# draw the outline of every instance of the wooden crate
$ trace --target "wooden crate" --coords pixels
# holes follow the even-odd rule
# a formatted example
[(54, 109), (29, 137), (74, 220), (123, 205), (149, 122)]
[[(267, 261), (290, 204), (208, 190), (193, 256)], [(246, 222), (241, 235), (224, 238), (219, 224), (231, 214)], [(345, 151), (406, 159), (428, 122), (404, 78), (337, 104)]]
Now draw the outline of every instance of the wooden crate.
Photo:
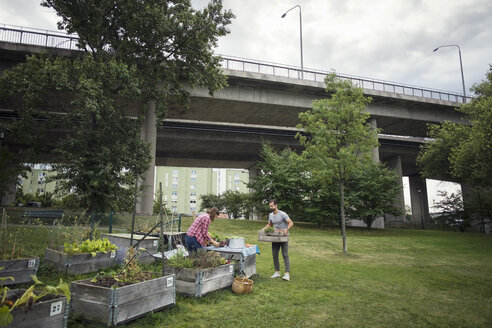
[[(107, 238), (110, 242), (118, 247), (117, 261), (124, 264), (124, 259), (128, 250), (130, 247), (130, 239), (131, 235), (128, 233), (114, 233), (112, 234), (102, 234), (102, 238)], [(154, 260), (153, 254), (156, 254), (158, 249), (159, 239), (158, 237), (148, 236), (138, 245), (146, 250), (141, 252), (138, 258), (138, 263), (152, 263)], [(133, 245), (144, 237), (143, 235), (133, 234)]]
[(3, 282), (3, 285), (10, 285), (29, 282), (33, 282), (32, 281), (31, 275), (36, 275), (40, 262), (39, 257), (33, 257), (29, 258), (9, 260), (0, 260), (0, 267), (4, 267), (0, 272), (0, 277), (13, 277), (14, 281), (8, 279)]
[(165, 265), (165, 273), (171, 273), (176, 275), (176, 292), (189, 296), (201, 297), (208, 293), (224, 288), (231, 287), (234, 277), (234, 264), (226, 264), (215, 268), (207, 269), (176, 268)]
[[(15, 308), (11, 313), (13, 317), (13, 321), (5, 327), (26, 328), (59, 328), (66, 327), (67, 324), (68, 312), (67, 300), (65, 296), (60, 296), (50, 300), (42, 301), (44, 300), (36, 301), (30, 310), (26, 311), (22, 308)], [(26, 290), (15, 289), (8, 292), (7, 298), (13, 296), (22, 295)]]
[(92, 256), (92, 254), (88, 253), (69, 255), (59, 250), (57, 250), (46, 248), (43, 262), (61, 272), (68, 274), (78, 274), (94, 272), (113, 266), (117, 264), (117, 255), (118, 251), (114, 251), (105, 253), (97, 251), (96, 256)]
[(134, 319), (153, 311), (157, 311), (176, 304), (176, 280), (174, 275), (167, 275), (161, 277), (122, 287), (114, 288), (100, 287), (89, 283), (89, 279), (72, 282), (71, 287), (71, 312), (88, 320), (95, 321), (109, 325), (117, 325)]
[(260, 230), (259, 232), (258, 230), (258, 241), (269, 242), (288, 242), (288, 235), (283, 235), (285, 234), (281, 231), (276, 231), (268, 233), (264, 233), (266, 232)]

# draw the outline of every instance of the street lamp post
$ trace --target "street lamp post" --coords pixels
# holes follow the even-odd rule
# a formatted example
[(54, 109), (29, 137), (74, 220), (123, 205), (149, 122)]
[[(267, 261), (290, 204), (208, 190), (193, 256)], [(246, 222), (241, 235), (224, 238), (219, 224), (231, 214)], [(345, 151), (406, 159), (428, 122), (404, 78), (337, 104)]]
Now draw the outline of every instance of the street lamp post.
[(459, 57), (461, 73), (462, 80), (463, 94), (464, 97), (463, 102), (466, 103), (466, 91), (464, 78), (462, 61), (461, 52), (459, 45), (453, 44), (449, 45), (442, 45), (434, 49), (433, 52), (435, 52), (439, 49), (445, 47), (457, 47), (459, 52)]
[(424, 213), (422, 197), (423, 197), (422, 192), (422, 190), (418, 189), (417, 191), (419, 194), (420, 209), (421, 223), (422, 229), (424, 229)]
[(300, 46), (301, 64), (301, 79), (303, 79), (303, 51), (302, 32), (302, 16), (301, 7), (300, 5), (296, 5), (285, 12), (281, 17), (282, 18), (284, 18), (288, 12), (297, 7), (299, 8), (300, 29)]

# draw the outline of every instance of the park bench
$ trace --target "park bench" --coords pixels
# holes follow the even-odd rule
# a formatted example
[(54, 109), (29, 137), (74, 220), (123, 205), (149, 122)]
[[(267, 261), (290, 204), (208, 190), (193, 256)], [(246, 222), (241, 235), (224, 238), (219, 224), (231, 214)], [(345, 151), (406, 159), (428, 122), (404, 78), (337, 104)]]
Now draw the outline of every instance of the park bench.
[(58, 220), (63, 218), (63, 210), (27, 210), (23, 212), (22, 218), (28, 220), (29, 225), (33, 219), (42, 219), (40, 220), (49, 219), (53, 219), (53, 225), (56, 225), (57, 221)]

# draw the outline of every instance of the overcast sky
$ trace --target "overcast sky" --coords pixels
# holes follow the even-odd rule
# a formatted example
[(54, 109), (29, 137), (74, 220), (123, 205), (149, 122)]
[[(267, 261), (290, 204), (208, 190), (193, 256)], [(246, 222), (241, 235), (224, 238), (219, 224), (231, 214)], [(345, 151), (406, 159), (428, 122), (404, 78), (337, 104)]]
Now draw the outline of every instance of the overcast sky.
[[(342, 73), (447, 91), (462, 93), (462, 85), (458, 49), (454, 47), (442, 48), (433, 54), (433, 49), (441, 45), (458, 44), (461, 48), (466, 89), (482, 81), (492, 62), (492, 0), (299, 0), (295, 1), (277, 0), (223, 0), (224, 8), (232, 10), (236, 16), (230, 27), (231, 33), (220, 40), (216, 52), (220, 54), (289, 65), (300, 66), (299, 11), (297, 7), (281, 18), (282, 14), (295, 5), (301, 5), (302, 15), (304, 67)], [(57, 15), (51, 10), (40, 6), (40, 0), (0, 0), (0, 23), (51, 30), (56, 30)], [(436, 183), (428, 181), (430, 204), (434, 199)], [(202, 8), (208, 0), (191, 0), (195, 8)]]
[[(441, 45), (457, 44), (461, 47), (466, 89), (483, 80), (492, 60), (492, 0), (324, 0), (223, 0), (224, 7), (232, 10), (236, 17), (230, 26), (231, 33), (220, 40), (216, 53), (289, 65), (300, 66), (299, 17), (298, 7), (289, 12), (284, 19), (280, 16), (290, 8), (299, 4), (302, 9), (304, 67), (328, 71), (333, 69), (341, 73), (461, 93), (462, 87), (458, 51), (456, 47), (442, 48), (433, 54), (432, 50)], [(0, 23), (56, 30), (57, 17), (53, 11), (39, 6), (40, 0), (0, 0)], [(191, 0), (195, 8), (202, 8), (208, 0)]]

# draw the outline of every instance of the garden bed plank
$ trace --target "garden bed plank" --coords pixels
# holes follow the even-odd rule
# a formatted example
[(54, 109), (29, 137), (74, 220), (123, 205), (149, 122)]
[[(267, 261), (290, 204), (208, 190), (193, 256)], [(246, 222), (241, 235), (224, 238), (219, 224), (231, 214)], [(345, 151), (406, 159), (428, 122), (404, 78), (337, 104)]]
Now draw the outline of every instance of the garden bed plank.
[(78, 274), (94, 272), (113, 266), (117, 264), (117, 251), (104, 253), (105, 252), (97, 252), (95, 258), (89, 253), (77, 254), (69, 255), (61, 251), (48, 248), (46, 248), (44, 262), (62, 272), (66, 274)]
[[(26, 328), (59, 328), (66, 327), (67, 321), (67, 300), (65, 296), (61, 296), (55, 299), (44, 301), (41, 300), (33, 304), (33, 308), (26, 312), (23, 308), (17, 308), (12, 311), (13, 321), (5, 327)], [(26, 290), (12, 290), (8, 292), (9, 297), (11, 295), (21, 294)]]
[(23, 283), (32, 282), (31, 275), (36, 275), (40, 262), (39, 257), (31, 257), (29, 258), (18, 259), (10, 260), (0, 260), (0, 267), (3, 267), (3, 270), (0, 270), (0, 277), (13, 277), (14, 281), (8, 279), (3, 282), (4, 285), (10, 285)]
[(234, 264), (226, 264), (215, 268), (207, 269), (173, 268), (173, 267), (165, 265), (165, 273), (172, 273), (176, 275), (176, 292), (190, 296), (200, 297), (210, 292), (231, 286), (234, 278)]
[[(130, 242), (131, 234), (127, 233), (114, 233), (112, 234), (102, 234), (102, 238), (107, 238), (110, 242), (118, 247), (117, 261), (124, 264), (124, 258), (130, 247)], [(154, 262), (153, 254), (156, 254), (158, 252), (158, 248), (159, 238), (157, 237), (148, 236), (138, 245), (146, 250), (141, 252), (138, 258), (138, 263), (150, 263)], [(133, 236), (133, 245), (144, 237), (143, 235), (135, 234)]]
[(152, 311), (156, 311), (175, 304), (175, 294), (176, 282), (174, 274), (156, 278), (142, 282), (114, 289), (93, 285), (87, 280), (72, 282), (72, 304), (71, 306), (73, 313), (78, 314), (89, 320), (101, 322), (109, 325), (112, 324), (116, 325), (136, 318)]

